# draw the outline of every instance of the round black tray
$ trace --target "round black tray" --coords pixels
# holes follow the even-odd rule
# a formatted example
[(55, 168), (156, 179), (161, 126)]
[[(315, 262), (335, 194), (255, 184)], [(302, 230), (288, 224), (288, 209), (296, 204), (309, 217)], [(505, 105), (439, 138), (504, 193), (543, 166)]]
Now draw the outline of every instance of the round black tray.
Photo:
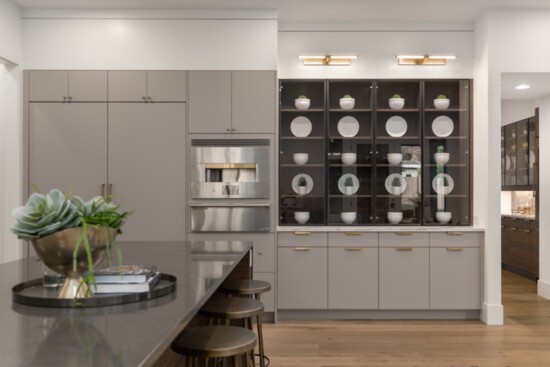
[(173, 275), (161, 273), (160, 279), (157, 285), (150, 292), (132, 293), (121, 293), (97, 294), (90, 298), (80, 299), (57, 299), (58, 288), (53, 288), (43, 287), (42, 278), (35, 279), (18, 284), (12, 288), (12, 292), (13, 302), (26, 305), (44, 307), (68, 308), (87, 307), (98, 307), (137, 302), (149, 300), (167, 295), (175, 291), (177, 278)]

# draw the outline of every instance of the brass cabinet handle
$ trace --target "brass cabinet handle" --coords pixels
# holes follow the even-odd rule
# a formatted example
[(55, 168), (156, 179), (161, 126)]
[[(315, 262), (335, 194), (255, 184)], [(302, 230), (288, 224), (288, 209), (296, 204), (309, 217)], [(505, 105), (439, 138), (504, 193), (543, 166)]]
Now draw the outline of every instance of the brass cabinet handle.
[(347, 247), (346, 246), (345, 251), (362, 251), (362, 248), (358, 247)]
[(294, 251), (305, 252), (309, 251), (312, 249), (309, 247), (294, 247)]
[(65, 96), (63, 96), (63, 101), (66, 101), (67, 99), (67, 97)]
[(152, 102), (152, 98), (149, 96), (147, 97), (146, 97), (149, 102)]
[(412, 251), (413, 249), (409, 247), (400, 247), (396, 248), (396, 251)]
[(231, 131), (234, 132), (237, 130), (234, 128), (232, 128)]
[(263, 251), (259, 251), (258, 254), (258, 255), (262, 255), (265, 253)]
[(345, 232), (345, 235), (352, 236), (362, 235), (361, 234), (361, 232)]
[(293, 233), (296, 235), (310, 235), (311, 233), (312, 232), (302, 231), (298, 231)]
[(464, 251), (463, 250), (463, 248), (454, 248), (450, 247), (452, 248), (447, 248), (447, 251), (456, 252)]
[(104, 182), (102, 185), (101, 183), (101, 195), (105, 200), (106, 195), (105, 191), (106, 185)]
[(515, 227), (510, 227), (510, 229), (514, 231), (518, 229)]
[(530, 233), (532, 231), (528, 229), (524, 229), (525, 234), (526, 233)]
[(147, 98), (144, 96), (143, 95), (142, 99), (147, 102)]
[(72, 101), (72, 96), (68, 96), (67, 99), (70, 101)]
[(414, 233), (410, 232), (395, 232), (396, 235), (411, 235)]
[(447, 232), (447, 235), (462, 235), (465, 233), (461, 232)]
[(109, 183), (107, 191), (107, 196), (106, 200), (109, 202), (111, 202), (112, 198), (112, 194), (113, 184), (111, 183)]

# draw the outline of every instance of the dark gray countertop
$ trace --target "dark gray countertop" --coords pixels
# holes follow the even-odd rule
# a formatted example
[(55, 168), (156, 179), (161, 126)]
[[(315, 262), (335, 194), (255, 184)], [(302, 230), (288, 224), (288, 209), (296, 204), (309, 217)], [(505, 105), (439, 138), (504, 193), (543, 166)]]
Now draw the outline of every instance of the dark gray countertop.
[(251, 242), (227, 241), (204, 242), (132, 242), (122, 243), (123, 264), (155, 264), (159, 270), (176, 276), (178, 280), (176, 293), (153, 300), (129, 304), (96, 308), (76, 309), (43, 308), (20, 305), (12, 302), (11, 288), (21, 282), (40, 277), (42, 266), (36, 258), (22, 260), (0, 265), (0, 367), (19, 366), (76, 366), (80, 367), (143, 366), (151, 365), (184, 327), (244, 256), (251, 247)]

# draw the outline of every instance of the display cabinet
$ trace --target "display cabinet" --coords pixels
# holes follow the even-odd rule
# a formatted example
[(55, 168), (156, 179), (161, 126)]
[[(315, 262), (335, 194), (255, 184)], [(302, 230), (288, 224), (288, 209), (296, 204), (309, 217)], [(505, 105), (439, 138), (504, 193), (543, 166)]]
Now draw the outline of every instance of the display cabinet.
[(470, 170), (470, 98), (470, 80), (280, 80), (280, 165), (279, 175), (280, 225), (287, 225), (470, 225), (470, 200), (471, 175)]
[(536, 117), (532, 117), (504, 126), (501, 130), (501, 156), (502, 190), (530, 190), (535, 184), (536, 158), (536, 149), (535, 145), (536, 133)]

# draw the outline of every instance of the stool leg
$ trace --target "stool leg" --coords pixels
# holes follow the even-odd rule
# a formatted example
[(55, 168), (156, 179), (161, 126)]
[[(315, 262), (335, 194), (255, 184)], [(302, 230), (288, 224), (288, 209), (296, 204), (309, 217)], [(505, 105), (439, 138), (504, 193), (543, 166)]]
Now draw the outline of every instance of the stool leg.
[(263, 334), (262, 329), (262, 316), (260, 313), (257, 317), (257, 327), (258, 339), (259, 351), (260, 363), (260, 367), (265, 367), (264, 354)]
[(186, 361), (186, 367), (194, 367), (192, 366), (193, 364), (192, 357), (187, 356), (185, 357)]

